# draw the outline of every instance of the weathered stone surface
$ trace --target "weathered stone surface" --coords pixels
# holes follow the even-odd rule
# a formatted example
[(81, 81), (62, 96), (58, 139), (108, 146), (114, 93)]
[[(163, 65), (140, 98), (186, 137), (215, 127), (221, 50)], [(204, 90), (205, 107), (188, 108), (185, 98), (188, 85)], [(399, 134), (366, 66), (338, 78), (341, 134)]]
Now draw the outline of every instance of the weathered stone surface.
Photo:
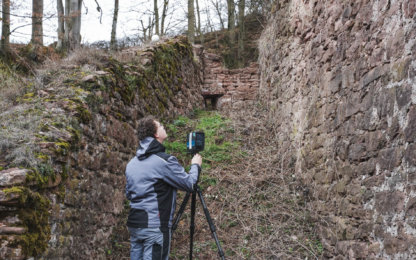
[(20, 196), (18, 193), (14, 193), (14, 192), (7, 193), (2, 190), (0, 190), (0, 204), (3, 205), (14, 205), (18, 203), (18, 200)]
[(411, 142), (415, 142), (416, 140), (416, 106), (412, 106), (409, 112), (408, 117), (408, 124), (404, 131), (406, 141)]
[(17, 185), (22, 184), (25, 182), (28, 171), (27, 169), (11, 168), (6, 170), (0, 171), (0, 187), (3, 187)]
[(390, 148), (384, 149), (379, 152), (379, 158), (378, 160), (380, 167), (381, 170), (392, 170), (396, 167), (400, 165), (402, 156), (402, 150), (401, 146), (400, 148)]
[[(370, 259), (379, 257), (383, 259), (407, 258), (412, 259), (416, 257), (416, 245), (412, 244), (416, 236), (413, 230), (407, 230), (407, 235), (400, 235), (400, 230), (404, 229), (403, 211), (413, 212), (413, 201), (416, 179), (415, 169), (416, 161), (416, 130), (415, 87), (416, 77), (414, 61), (416, 57), (415, 29), (416, 23), (414, 19), (416, 4), (411, 1), (342, 1), (333, 0), (324, 2), (292, 0), (281, 2), (262, 35), (259, 45), (260, 54), (259, 59), (261, 84), (259, 90), (261, 100), (274, 110), (269, 117), (279, 134), (275, 141), (278, 154), (305, 154), (305, 157), (296, 157), (297, 170), (303, 186), (310, 186), (314, 191), (309, 206), (314, 209), (319, 204), (320, 216), (330, 216), (336, 212), (342, 221), (328, 222), (328, 226), (322, 227), (322, 236), (326, 241), (327, 258), (345, 257), (349, 259)], [(336, 246), (327, 234), (336, 229), (346, 235), (336, 235), (343, 242)], [(297, 149), (288, 149), (289, 145), (279, 146), (290, 139)], [(292, 28), (289, 33), (275, 28)], [(325, 178), (335, 169), (334, 178)], [(364, 242), (369, 248), (360, 248), (359, 244)], [(297, 130), (297, 138), (292, 136), (293, 129)], [(333, 142), (322, 142), (321, 136), (328, 140)], [(407, 246), (400, 247), (399, 241)], [(387, 233), (392, 235), (387, 241)], [(358, 251), (352, 249), (357, 244)], [(408, 226), (413, 220), (407, 220)], [(305, 19), (313, 22), (304, 23)]]
[(404, 203), (405, 195), (404, 193), (397, 191), (393, 191), (395, 192), (381, 192), (376, 194), (375, 199), (375, 209), (382, 214), (392, 214), (396, 212), (402, 211), (404, 207)]
[(404, 153), (404, 159), (412, 166), (416, 166), (416, 144), (409, 144)]
[(204, 68), (205, 78), (202, 90), (204, 97), (207, 98), (211, 95), (216, 94), (221, 94), (216, 104), (217, 108), (222, 109), (229, 108), (238, 109), (240, 101), (252, 102), (256, 99), (260, 81), (259, 76), (257, 63), (252, 63), (249, 67), (241, 69), (227, 69), (222, 67), (221, 59), (219, 55), (204, 52), (203, 60), (205, 65)]
[(26, 229), (22, 227), (16, 227), (0, 226), (0, 235), (10, 235), (14, 234), (17, 235), (24, 234), (26, 231)]

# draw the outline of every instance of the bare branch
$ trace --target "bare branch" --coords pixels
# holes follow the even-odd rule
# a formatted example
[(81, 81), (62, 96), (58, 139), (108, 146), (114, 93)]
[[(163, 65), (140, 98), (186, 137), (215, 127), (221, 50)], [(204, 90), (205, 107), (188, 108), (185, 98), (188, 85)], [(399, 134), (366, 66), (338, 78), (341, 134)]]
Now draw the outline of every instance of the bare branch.
[(96, 4), (97, 4), (97, 8), (96, 8), (98, 12), (102, 13), (100, 15), (100, 24), (102, 24), (102, 19), (103, 13), (102, 9), (99, 4), (97, 0), (95, 0)]

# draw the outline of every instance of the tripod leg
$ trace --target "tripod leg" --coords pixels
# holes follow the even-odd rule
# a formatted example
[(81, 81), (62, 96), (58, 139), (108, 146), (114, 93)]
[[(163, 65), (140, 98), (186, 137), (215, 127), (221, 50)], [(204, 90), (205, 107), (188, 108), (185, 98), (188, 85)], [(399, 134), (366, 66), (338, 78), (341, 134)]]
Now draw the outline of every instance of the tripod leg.
[(187, 192), (182, 203), (178, 212), (174, 220), (172, 227), (172, 231), (175, 231), (182, 215), (185, 209), (187, 203), (190, 197), (190, 193), (188, 192)]
[(192, 260), (193, 250), (193, 239), (195, 227), (195, 219), (196, 201), (196, 191), (193, 191), (192, 193), (191, 210), (191, 216), (190, 233), (190, 248), (189, 259)]
[(224, 255), (224, 253), (222, 249), (218, 238), (216, 232), (216, 228), (211, 218), (209, 211), (205, 202), (201, 191), (199, 185), (197, 185), (196, 190), (197, 194), (198, 193), (205, 215), (211, 231), (214, 239), (216, 243), (218, 249), (218, 253), (221, 259), (224, 260), (225, 260)]

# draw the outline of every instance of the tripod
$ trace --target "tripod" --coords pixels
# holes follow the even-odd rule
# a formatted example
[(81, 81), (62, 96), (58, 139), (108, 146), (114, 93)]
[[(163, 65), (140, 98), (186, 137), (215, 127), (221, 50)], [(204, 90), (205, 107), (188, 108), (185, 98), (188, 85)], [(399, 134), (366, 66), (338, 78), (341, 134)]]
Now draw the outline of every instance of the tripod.
[[(210, 228), (213, 237), (217, 246), (219, 255), (222, 260), (225, 260), (224, 253), (222, 249), (216, 233), (216, 229), (209, 212), (204, 199), (200, 188), (197, 181), (195, 185), (194, 191), (192, 192), (191, 211), (190, 237), (190, 246), (189, 259), (192, 260), (193, 250), (193, 238), (195, 227), (195, 218), (196, 200), (196, 196), (198, 193), (204, 212), (205, 216)], [(187, 192), (178, 212), (174, 220), (172, 227), (172, 231), (175, 231), (191, 194), (190, 192)], [(198, 178), (199, 180), (199, 173)]]

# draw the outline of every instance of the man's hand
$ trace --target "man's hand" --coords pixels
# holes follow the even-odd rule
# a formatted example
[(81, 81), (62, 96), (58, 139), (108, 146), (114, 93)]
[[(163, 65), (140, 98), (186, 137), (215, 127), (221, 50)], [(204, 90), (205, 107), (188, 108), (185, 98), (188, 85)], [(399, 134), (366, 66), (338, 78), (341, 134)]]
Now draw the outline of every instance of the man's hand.
[(195, 154), (192, 159), (191, 164), (198, 164), (200, 167), (202, 164), (202, 158), (200, 154)]

